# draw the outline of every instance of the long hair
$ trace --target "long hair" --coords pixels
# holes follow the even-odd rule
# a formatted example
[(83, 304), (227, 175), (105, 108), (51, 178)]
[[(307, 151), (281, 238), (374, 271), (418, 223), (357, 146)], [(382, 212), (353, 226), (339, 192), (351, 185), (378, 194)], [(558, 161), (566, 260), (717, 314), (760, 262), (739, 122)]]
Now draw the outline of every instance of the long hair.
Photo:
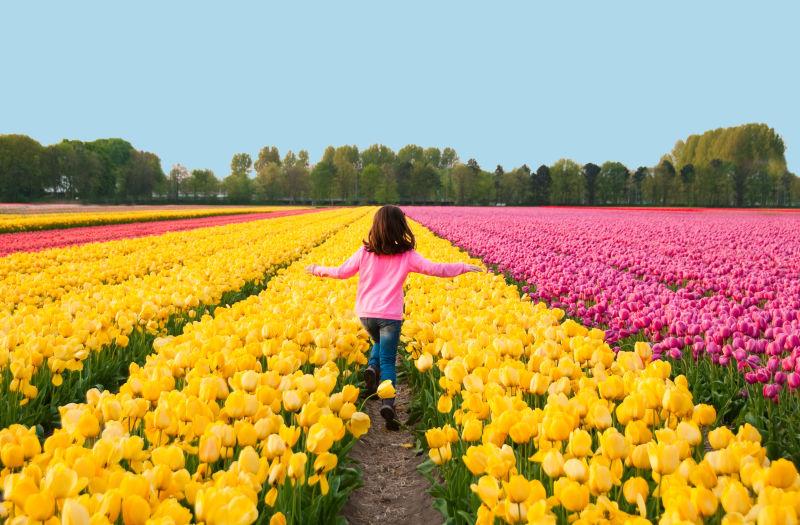
[(367, 240), (363, 241), (364, 246), (367, 251), (380, 255), (391, 255), (400, 254), (415, 248), (415, 237), (408, 225), (405, 215), (399, 207), (391, 205), (385, 205), (376, 212)]

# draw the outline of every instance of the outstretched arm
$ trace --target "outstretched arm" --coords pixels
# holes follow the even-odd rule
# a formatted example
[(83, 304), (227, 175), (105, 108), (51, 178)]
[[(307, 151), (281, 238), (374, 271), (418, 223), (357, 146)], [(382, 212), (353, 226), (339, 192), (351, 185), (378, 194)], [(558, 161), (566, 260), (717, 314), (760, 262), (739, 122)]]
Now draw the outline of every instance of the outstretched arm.
[(452, 277), (469, 272), (476, 272), (483, 271), (483, 269), (475, 265), (463, 263), (437, 263), (429, 261), (413, 250), (410, 256), (410, 271), (427, 275), (441, 277)]
[(340, 279), (346, 279), (356, 274), (359, 270), (363, 248), (360, 249), (341, 265), (337, 267), (332, 267), (320, 266), (313, 264), (305, 268), (307, 272), (320, 277), (330, 277)]

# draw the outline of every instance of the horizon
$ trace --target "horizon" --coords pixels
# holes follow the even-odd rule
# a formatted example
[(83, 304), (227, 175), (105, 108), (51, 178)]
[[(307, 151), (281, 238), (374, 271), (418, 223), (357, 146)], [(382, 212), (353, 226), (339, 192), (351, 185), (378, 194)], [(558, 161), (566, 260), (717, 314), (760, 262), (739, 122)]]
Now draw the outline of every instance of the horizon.
[[(791, 91), (798, 77), (790, 67), (791, 49), (800, 48), (800, 36), (791, 28), (800, 7), (787, 1), (764, 5), (674, 2), (667, 6), (643, 6), (627, 0), (611, 6), (579, 2), (554, 6), (507, 5), (501, 8), (448, 2), (431, 6), (415, 2), (391, 8), (358, 2), (343, 6), (312, 2), (289, 6), (196, 6), (183, 1), (164, 6), (150, 1), (126, 7), (93, 2), (78, 5), (47, 5), (51, 15), (42, 20), (35, 3), (0, 7), (5, 23), (0, 40), (11, 53), (6, 68), (15, 79), (0, 86), (2, 134), (26, 134), (46, 145), (65, 139), (85, 140), (118, 137), (160, 156), (165, 173), (177, 162), (191, 169), (208, 168), (224, 179), (233, 153), (248, 153), (255, 159), (261, 146), (277, 146), (281, 153), (306, 149), (314, 162), (328, 145), (356, 144), (361, 150), (377, 142), (397, 150), (405, 144), (454, 148), (463, 162), (474, 157), (483, 168), (549, 165), (562, 157), (599, 164), (612, 159), (632, 168), (655, 165), (680, 139), (712, 129), (754, 122), (766, 123), (784, 138), (788, 170), (800, 172), (800, 109)], [(582, 7), (579, 17), (569, 11), (576, 3)], [(141, 39), (142, 28), (149, 29), (148, 39)]]

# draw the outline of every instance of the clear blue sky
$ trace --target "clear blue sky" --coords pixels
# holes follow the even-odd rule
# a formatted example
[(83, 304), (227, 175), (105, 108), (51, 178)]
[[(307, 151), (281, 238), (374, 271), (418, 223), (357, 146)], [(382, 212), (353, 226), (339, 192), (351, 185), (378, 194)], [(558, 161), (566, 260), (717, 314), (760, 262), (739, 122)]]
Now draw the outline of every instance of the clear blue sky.
[(234, 152), (248, 152), (255, 157), (262, 145), (277, 145), (282, 152), (306, 148), (315, 161), (327, 145), (384, 143), (396, 149), (407, 143), (455, 147), (463, 160), (474, 157), (485, 167), (547, 164), (566, 156), (584, 163), (618, 159), (631, 167), (654, 164), (679, 138), (708, 129), (748, 122), (767, 122), (785, 138), (789, 169), (800, 174), (800, 30), (800, 1), (677, 0), (653, 3), (641, 0), (530, 2), (412, 1), (289, 2), (105, 1), (47, 2), (25, 0), (0, 5), (0, 133), (25, 133), (47, 144), (70, 138), (122, 137), (161, 156), (165, 171), (177, 161), (191, 168), (208, 167), (224, 178)]

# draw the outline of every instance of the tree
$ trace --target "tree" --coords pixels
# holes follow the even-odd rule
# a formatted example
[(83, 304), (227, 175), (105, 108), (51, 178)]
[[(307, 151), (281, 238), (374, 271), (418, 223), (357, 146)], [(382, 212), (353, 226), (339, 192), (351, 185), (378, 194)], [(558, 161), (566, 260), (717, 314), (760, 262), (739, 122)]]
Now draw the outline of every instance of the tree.
[(450, 147), (445, 147), (442, 151), (440, 162), (440, 167), (444, 169), (451, 169), (458, 163), (459, 159), (458, 155), (454, 149)]
[(694, 190), (695, 170), (693, 164), (689, 163), (681, 167), (680, 172), (680, 180), (683, 191), (682, 190), (683, 198), (683, 204), (693, 205), (695, 200), (694, 197)]
[(425, 161), (413, 164), (410, 175), (410, 195), (412, 203), (421, 203), (433, 201), (440, 187), (439, 175), (436, 169), (430, 164)]
[(471, 196), (472, 190), (476, 185), (479, 172), (467, 165), (459, 163), (454, 166), (451, 173), (453, 183), (454, 199), (457, 204), (466, 204)]
[(441, 165), (442, 153), (440, 149), (435, 147), (429, 147), (424, 150), (423, 158), (425, 162), (435, 169), (438, 169), (442, 167)]
[(394, 181), (398, 201), (407, 202), (412, 199), (411, 175), (414, 165), (410, 160), (400, 160), (399, 155), (397, 160), (392, 167), (392, 178)]
[(253, 184), (249, 176), (253, 164), (252, 159), (248, 153), (236, 153), (231, 160), (231, 174), (223, 180), (223, 184), (228, 200), (235, 203), (244, 203), (249, 202), (252, 198), (253, 188)]
[[(711, 162), (718, 161), (728, 168), (724, 171), (729, 179), (732, 196), (732, 204), (736, 206), (775, 204), (781, 177), (786, 172), (785, 145), (781, 137), (771, 128), (764, 124), (746, 124), (740, 126), (711, 130), (699, 135), (691, 135), (684, 141), (677, 142), (670, 156), (678, 170), (689, 164), (693, 165), (696, 171), (706, 176), (717, 171), (720, 165), (716, 167), (711, 166)], [(708, 186), (709, 181), (703, 180), (704, 186)]]
[(332, 161), (323, 160), (315, 165), (310, 175), (311, 181), (311, 188), (312, 198), (319, 203), (329, 199), (332, 204), (334, 179), (336, 175), (336, 171)]
[(672, 204), (675, 191), (675, 186), (676, 170), (669, 158), (664, 157), (656, 167), (653, 172), (653, 200), (658, 204), (663, 205)]
[(373, 144), (361, 152), (361, 162), (362, 166), (374, 165), (380, 168), (384, 168), (390, 166), (395, 162), (396, 156), (392, 149), (382, 144)]
[(360, 156), (357, 146), (344, 145), (336, 148), (333, 159), (333, 163), (336, 169), (336, 176), (338, 188), (338, 192), (342, 199), (346, 201), (358, 201), (358, 172), (360, 168)]
[(44, 149), (40, 143), (31, 138), (24, 135), (0, 135), (0, 198), (6, 202), (23, 202), (42, 197), (44, 193), (44, 186), (41, 163)]
[(294, 203), (298, 200), (307, 198), (310, 184), (307, 157), (307, 152), (301, 150), (297, 156), (290, 150), (286, 155), (283, 162), (283, 179), (285, 186), (284, 196), (288, 197), (290, 202)]
[(252, 157), (246, 153), (237, 153), (233, 155), (231, 162), (231, 174), (236, 175), (241, 175), (248, 177), (253, 165)]
[(503, 182), (503, 178), (505, 174), (505, 170), (502, 166), (498, 164), (494, 172), (493, 182), (494, 190), (494, 200), (496, 205), (500, 202), (501, 194), (501, 186)]
[(363, 170), (361, 174), (361, 195), (366, 203), (376, 203), (379, 191), (384, 179), (382, 170), (377, 164), (368, 164)]
[(630, 174), (628, 169), (622, 163), (607, 161), (601, 167), (597, 177), (597, 196), (600, 204), (623, 204), (625, 201), (627, 185)]
[(118, 184), (118, 198), (122, 200), (133, 201), (141, 199), (150, 200), (154, 192), (165, 182), (166, 178), (161, 166), (161, 161), (157, 155), (149, 152), (134, 150), (131, 154), (127, 163), (119, 168), (117, 176)]
[(286, 187), (284, 173), (279, 164), (274, 162), (267, 162), (269, 163), (259, 164), (253, 184), (253, 189), (256, 196), (259, 200), (266, 201), (276, 201), (282, 196), (286, 194)]
[(550, 169), (551, 179), (550, 196), (552, 204), (560, 204), (577, 205), (583, 203), (585, 186), (581, 166), (569, 159), (559, 159)]
[(266, 146), (261, 148), (260, 152), (254, 166), (257, 170), (260, 164), (274, 163), (281, 166), (281, 160), (278, 148), (273, 146)]
[(184, 166), (180, 164), (174, 164), (170, 171), (169, 176), (170, 193), (175, 200), (179, 199), (182, 185), (189, 180), (190, 176), (191, 176), (189, 170)]
[(640, 204), (643, 202), (643, 184), (650, 172), (649, 168), (640, 165), (634, 173), (633, 178), (631, 203)]
[(95, 185), (95, 198), (107, 199), (115, 196), (119, 197), (124, 195), (124, 171), (135, 150), (129, 142), (118, 138), (111, 138), (107, 139), (99, 139), (92, 142), (84, 143), (87, 148), (97, 154), (103, 165), (103, 169), (100, 174), (100, 179)]
[(423, 148), (414, 144), (409, 144), (402, 147), (397, 153), (397, 161), (402, 162), (407, 162), (411, 163), (418, 162), (425, 162), (425, 156)]
[(597, 178), (602, 168), (592, 163), (588, 163), (583, 166), (582, 170), (585, 181), (586, 193), (589, 205), (594, 205), (597, 185)]
[(191, 177), (188, 184), (194, 196), (197, 197), (198, 195), (208, 197), (216, 194), (219, 187), (219, 182), (216, 178), (213, 171), (208, 169), (194, 169), (191, 173)]
[(537, 205), (546, 205), (550, 203), (550, 194), (551, 176), (549, 166), (542, 164), (531, 178), (531, 186), (530, 191), (532, 204)]

